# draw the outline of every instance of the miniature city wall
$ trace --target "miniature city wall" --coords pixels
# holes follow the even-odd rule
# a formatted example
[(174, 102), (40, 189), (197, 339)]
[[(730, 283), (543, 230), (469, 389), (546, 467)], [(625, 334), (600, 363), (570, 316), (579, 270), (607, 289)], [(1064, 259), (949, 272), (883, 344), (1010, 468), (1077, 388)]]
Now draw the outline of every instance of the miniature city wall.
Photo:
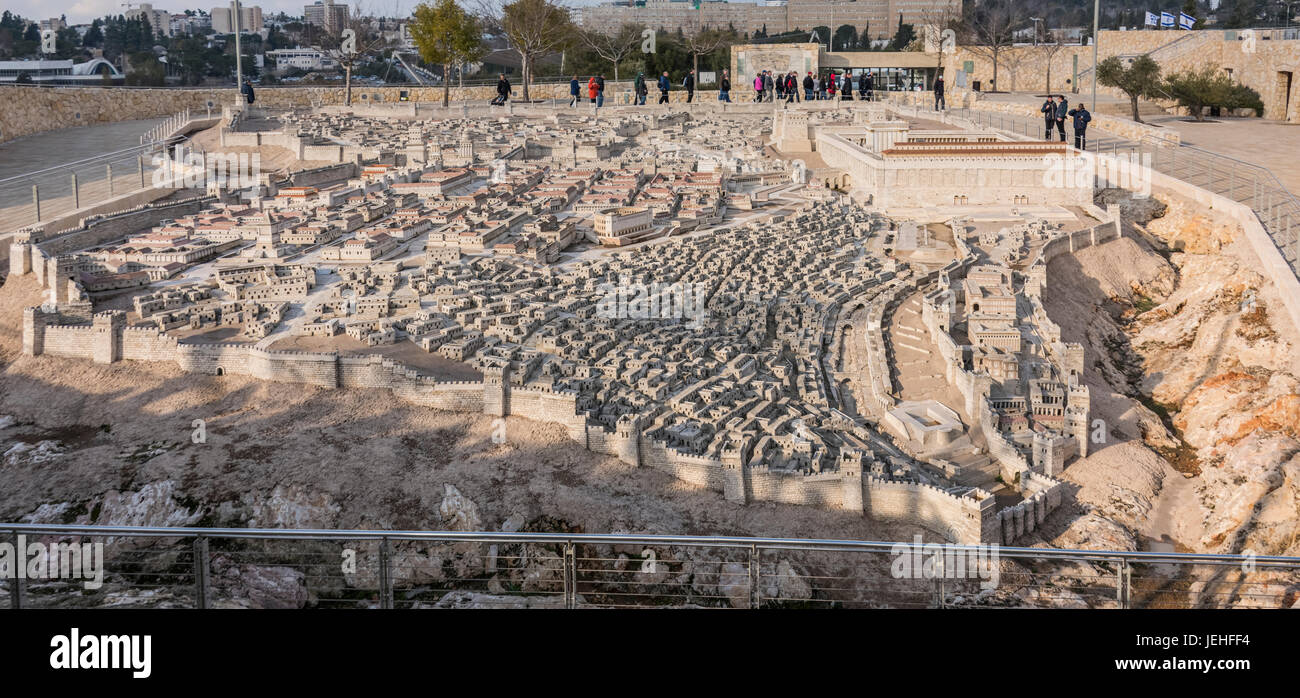
[(377, 355), (345, 356), (331, 352), (320, 353), (265, 350), (249, 344), (185, 344), (155, 328), (128, 328), (121, 310), (95, 314), (91, 324), (56, 324), (57, 314), (28, 307), (23, 320), (24, 353), (112, 363), (125, 360), (171, 362), (186, 371), (211, 375), (247, 375), (263, 380), (305, 384), (325, 388), (381, 388), (410, 403), (449, 411), (478, 412), (499, 417), (514, 416), (563, 425), (570, 438), (595, 452), (613, 456), (632, 466), (657, 469), (698, 487), (719, 491), (732, 502), (767, 501), (857, 511), (874, 519), (919, 525), (961, 543), (1004, 543), (1030, 530), (1059, 502), (1059, 492), (1053, 483), (1045, 483), (1021, 504), (1000, 512), (994, 510), (994, 497), (977, 489), (958, 496), (931, 485), (891, 481), (850, 467), (834, 473), (799, 475), (742, 465), (740, 452), (719, 459), (683, 453), (624, 425), (612, 431), (580, 414), (577, 393), (511, 385), (498, 370), (487, 369), (484, 382), (437, 381)]

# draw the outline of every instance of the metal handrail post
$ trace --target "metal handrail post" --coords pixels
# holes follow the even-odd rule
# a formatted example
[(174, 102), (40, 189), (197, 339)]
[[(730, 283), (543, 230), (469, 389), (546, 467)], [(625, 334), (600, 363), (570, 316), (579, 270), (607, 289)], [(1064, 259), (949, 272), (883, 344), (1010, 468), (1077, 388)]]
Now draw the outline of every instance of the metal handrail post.
[(210, 568), (209, 545), (207, 538), (200, 536), (195, 539), (193, 546), (195, 589), (195, 607), (199, 609), (209, 609), (210, 597)]

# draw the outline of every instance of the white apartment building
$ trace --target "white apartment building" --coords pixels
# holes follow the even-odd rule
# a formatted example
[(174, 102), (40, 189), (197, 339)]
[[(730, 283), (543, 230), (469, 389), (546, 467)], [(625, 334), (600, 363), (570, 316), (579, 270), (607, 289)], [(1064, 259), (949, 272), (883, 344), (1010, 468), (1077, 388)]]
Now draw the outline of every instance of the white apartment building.
[(147, 19), (154, 33), (161, 33), (165, 36), (172, 36), (172, 16), (170, 12), (163, 10), (155, 10), (151, 3), (145, 3), (124, 13), (125, 19)]
[[(241, 3), (239, 10), (239, 32), (244, 33), (259, 33), (263, 27), (263, 18), (261, 6), (246, 6)], [(234, 33), (234, 3), (227, 7), (213, 7), (210, 12), (213, 32), (220, 34)]]

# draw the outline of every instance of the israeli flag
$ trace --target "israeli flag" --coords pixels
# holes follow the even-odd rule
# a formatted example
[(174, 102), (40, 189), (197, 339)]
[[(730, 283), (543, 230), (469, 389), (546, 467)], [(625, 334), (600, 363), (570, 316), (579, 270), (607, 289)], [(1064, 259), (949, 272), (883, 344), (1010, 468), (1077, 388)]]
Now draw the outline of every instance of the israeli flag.
[(1163, 28), (1172, 28), (1175, 23), (1174, 17), (1172, 13), (1162, 11), (1160, 17), (1160, 26)]
[(1157, 26), (1159, 22), (1159, 17), (1154, 13), (1146, 10), (1145, 15), (1145, 26)]
[(1188, 30), (1192, 29), (1196, 21), (1196, 18), (1185, 13), (1180, 12), (1179, 19), (1179, 28)]

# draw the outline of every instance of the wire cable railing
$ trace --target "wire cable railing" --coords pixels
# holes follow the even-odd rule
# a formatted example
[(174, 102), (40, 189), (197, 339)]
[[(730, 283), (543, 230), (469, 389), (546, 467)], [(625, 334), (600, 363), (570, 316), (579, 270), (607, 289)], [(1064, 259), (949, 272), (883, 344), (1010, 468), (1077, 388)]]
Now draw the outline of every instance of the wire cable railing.
[[(1068, 607), (1093, 608), (1289, 607), (1300, 593), (1300, 557), (1090, 550), (751, 537), (521, 532), (400, 531), (118, 527), (0, 523), (0, 540), (29, 552), (47, 550), (55, 573), (27, 580), (0, 573), (0, 600), (7, 596), (11, 608), (151, 607), (218, 608), (663, 608), (937, 608)], [(80, 550), (81, 567), (55, 563)]]

